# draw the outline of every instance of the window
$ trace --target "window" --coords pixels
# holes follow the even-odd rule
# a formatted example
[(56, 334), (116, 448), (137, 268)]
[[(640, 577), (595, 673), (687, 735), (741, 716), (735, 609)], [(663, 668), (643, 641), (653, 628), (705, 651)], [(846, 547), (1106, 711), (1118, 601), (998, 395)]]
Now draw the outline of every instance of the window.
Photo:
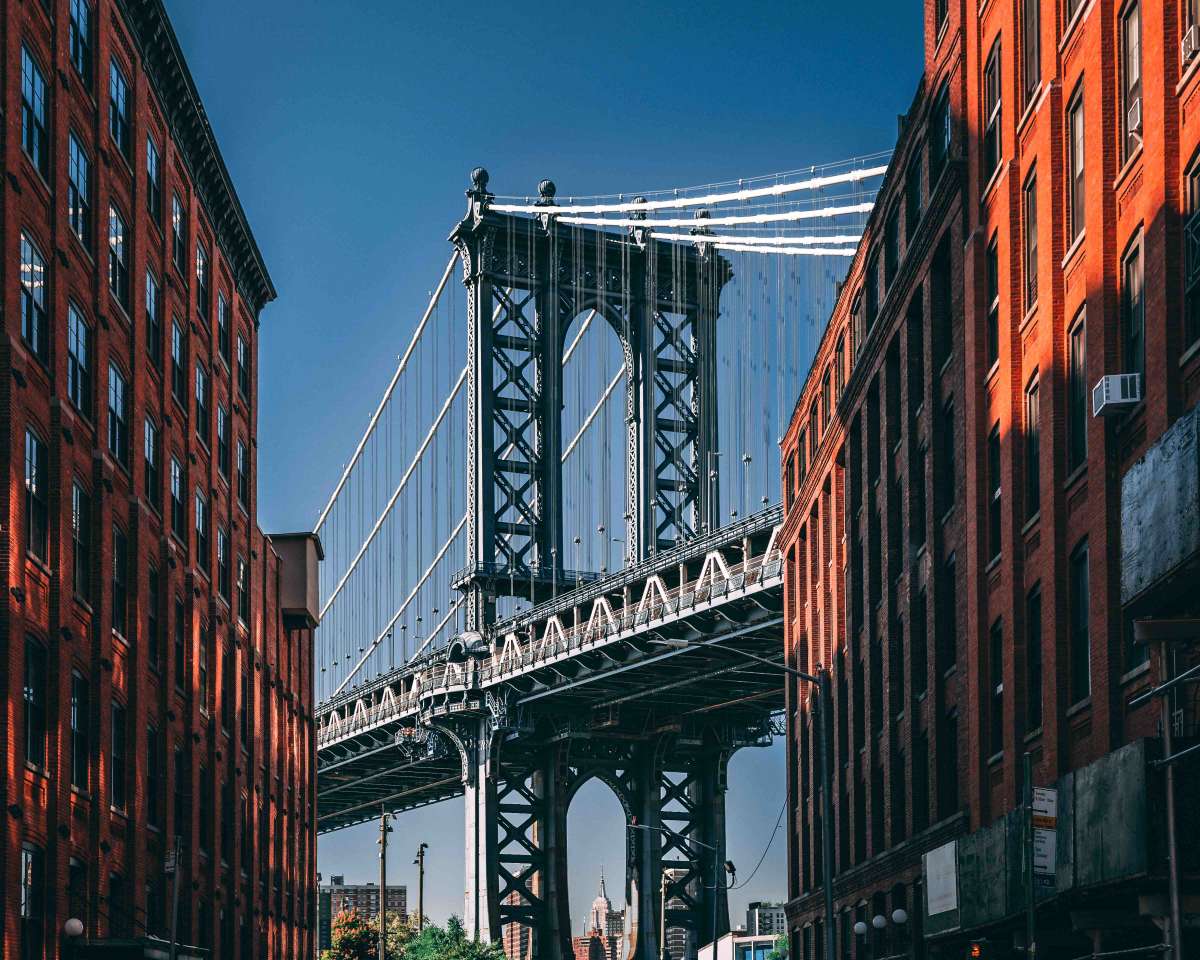
[(1090, 695), (1091, 689), (1089, 614), (1089, 556), (1087, 540), (1084, 540), (1071, 555), (1069, 561), (1068, 600), (1069, 620), (1070, 682), (1071, 703), (1077, 703)]
[(998, 422), (989, 434), (987, 451), (989, 495), (988, 510), (988, 557), (994, 561), (1001, 553), (1001, 452), (999, 428)]
[(865, 320), (864, 337), (870, 334), (878, 315), (879, 298), (878, 279), (878, 254), (876, 250), (871, 256), (867, 264), (864, 281), (865, 297)]
[(1023, 84), (1026, 103), (1030, 102), (1040, 86), (1040, 0), (1023, 0), (1022, 16), (1023, 46)]
[(128, 84), (124, 74), (114, 59), (110, 64), (109, 105), (109, 127), (112, 138), (123, 156), (129, 159), (131, 155), (131, 107)]
[(940, 33), (947, 20), (949, 4), (947, 0), (935, 0), (935, 28), (937, 33)]
[(827, 367), (822, 383), (821, 394), (821, 426), (823, 432), (828, 428), (832, 410), (831, 403), (831, 389), (832, 371)]
[(147, 348), (150, 357), (155, 367), (161, 371), (163, 356), (163, 331), (161, 311), (161, 300), (159, 284), (151, 270), (147, 268), (145, 283), (145, 301)]
[(45, 178), (49, 177), (48, 113), (46, 99), (46, 87), (44, 75), (28, 50), (22, 45), (21, 54), (21, 103), (22, 145), (25, 152), (39, 173)]
[(230, 315), (230, 309), (229, 302), (224, 293), (219, 291), (217, 299), (218, 348), (227, 365), (231, 362)]
[(68, 222), (73, 232), (86, 249), (91, 249), (92, 224), (91, 179), (91, 166), (89, 157), (73, 132), (68, 137)]
[(1200, 340), (1200, 160), (1195, 160), (1187, 175), (1187, 214), (1185, 233), (1186, 273), (1183, 345), (1185, 349)]
[(846, 361), (846, 347), (847, 335), (843, 332), (838, 341), (834, 366), (834, 403), (840, 403), (846, 375), (845, 365)]
[(76, 305), (69, 300), (67, 314), (67, 390), (69, 399), (79, 412), (90, 418), (92, 411), (92, 335), (90, 329)]
[(208, 254), (203, 245), (196, 243), (196, 300), (197, 310), (201, 320), (207, 325), (209, 321), (211, 302)]
[(1000, 318), (1000, 281), (998, 247), (998, 235), (994, 234), (986, 252), (986, 293), (987, 297), (986, 366), (989, 372), (999, 361)]
[(930, 145), (930, 190), (931, 194), (941, 172), (944, 168), (950, 152), (952, 133), (952, 120), (950, 108), (949, 85), (947, 81), (941, 87), (930, 113), (928, 137)]
[(1025, 425), (1024, 443), (1025, 465), (1025, 515), (1028, 520), (1037, 515), (1040, 509), (1040, 385), (1036, 371), (1025, 391), (1024, 405)]
[(185, 689), (186, 673), (186, 609), (182, 599), (176, 598), (174, 605), (173, 641), (174, 675), (175, 685), (181, 689)]
[(20, 932), (20, 960), (40, 960), (44, 955), (44, 936), (45, 870), (43, 850), (31, 843), (25, 842), (21, 847), (20, 901), (19, 906)]
[(114, 206), (109, 207), (109, 253), (108, 258), (109, 288), (117, 301), (127, 312), (129, 309), (130, 284), (129, 279), (129, 255), (126, 223)]
[(87, 89), (91, 90), (93, 73), (92, 16), (88, 0), (71, 0), (69, 31), (70, 59), (73, 67)]
[(31, 636), (27, 636), (25, 642), (25, 654), (23, 692), (25, 739), (25, 761), (35, 767), (42, 768), (46, 767), (46, 737), (47, 731), (46, 700), (47, 662), (45, 648)]
[(43, 561), (48, 561), (48, 537), (49, 533), (48, 504), (49, 482), (47, 447), (38, 435), (27, 429), (25, 435), (25, 464), (26, 548), (29, 554)]
[(73, 574), (75, 594), (85, 601), (91, 601), (91, 571), (92, 555), (91, 504), (90, 497), (77, 481), (72, 486), (72, 511), (71, 518), (73, 549)]
[(198, 489), (195, 494), (195, 525), (197, 556), (197, 563), (202, 570), (208, 572), (210, 568), (209, 518), (208, 501)]
[(89, 743), (90, 715), (90, 694), (88, 681), (78, 671), (73, 671), (71, 678), (70, 708), (71, 760), (71, 785), (79, 790), (86, 791), (90, 789), (90, 747)]
[(149, 665), (156, 671), (161, 667), (162, 643), (160, 609), (161, 605), (161, 578), (157, 568), (149, 567), (147, 573), (147, 630), (146, 643)]
[(248, 449), (245, 443), (239, 438), (237, 442), (237, 489), (239, 503), (248, 510), (250, 503), (250, 469), (248, 455)]
[(201, 363), (197, 362), (195, 369), (195, 407), (196, 429), (197, 435), (207, 448), (210, 444), (211, 414), (209, 404), (209, 387), (207, 371)]
[(906, 195), (905, 210), (906, 214), (905, 233), (907, 242), (910, 247), (922, 214), (922, 157), (919, 150), (910, 162), (906, 175)]
[(984, 70), (984, 106), (985, 110), (984, 123), (982, 180), (987, 183), (999, 168), (1001, 157), (1001, 75), (1000, 42), (997, 38), (991, 49)]
[[(159, 813), (161, 789), (161, 748), (158, 731), (154, 726), (147, 727), (145, 782), (146, 788), (145, 797), (147, 826), (156, 827), (161, 825)], [(151, 924), (158, 919), (148, 915), (148, 920)]]
[(1042, 726), (1043, 679), (1042, 664), (1042, 599), (1039, 585), (1034, 587), (1026, 599), (1026, 653), (1027, 687), (1026, 719), (1028, 730), (1036, 730)]
[(1141, 142), (1142, 119), (1141, 44), (1140, 1), (1135, 0), (1127, 8), (1121, 17), (1121, 34), (1122, 52), (1121, 65), (1123, 122), (1122, 159), (1127, 160), (1134, 154)]
[(163, 211), (163, 199), (161, 157), (158, 149), (152, 137), (147, 136), (146, 143), (146, 189), (147, 209), (153, 223), (161, 229), (161, 222)]
[(1003, 633), (1001, 621), (997, 619), (991, 626), (989, 634), (990, 668), (989, 675), (990, 697), (990, 750), (993, 755), (1003, 752), (1004, 747), (1004, 732)]
[(913, 602), (911, 643), (912, 647), (911, 665), (913, 692), (914, 696), (919, 696), (928, 690), (928, 619), (927, 596), (922, 588)]
[(1122, 343), (1122, 372), (1139, 374), (1144, 395), (1147, 385), (1145, 377), (1144, 304), (1144, 288), (1142, 239), (1140, 233), (1131, 244), (1122, 261), (1121, 323)]
[(125, 532), (115, 525), (113, 531), (112, 613), (112, 630), (123, 637), (128, 637), (128, 573), (129, 557), (128, 542)]
[(239, 620), (244, 624), (248, 624), (250, 616), (248, 573), (245, 559), (239, 555), (237, 562), (237, 608)]
[(110, 779), (111, 794), (110, 803), (115, 809), (124, 811), (126, 806), (127, 768), (127, 712), (124, 705), (114, 702), (112, 708), (111, 772)]
[(218, 468), (222, 476), (228, 479), (230, 470), (230, 459), (229, 414), (224, 404), (218, 403), (217, 410), (216, 430), (217, 440)]
[(85, 863), (76, 857), (70, 857), (68, 862), (67, 903), (69, 916), (79, 918), (85, 922), (88, 915), (87, 892), (87, 867)]
[(190, 772), (185, 751), (180, 747), (175, 747), (174, 752), (174, 771), (173, 824), (175, 837), (187, 836), (191, 833), (189, 820), (187, 799), (190, 792), (189, 780)]
[(27, 346), (43, 364), (49, 361), (49, 346), (46, 307), (47, 269), (42, 254), (26, 234), (22, 232), (20, 243), (20, 259), (22, 336)]
[(230, 575), (231, 571), (230, 564), (228, 534), (223, 527), (218, 526), (216, 540), (217, 562), (217, 578), (218, 590), (221, 597), (228, 601), (231, 595), (230, 582)]
[(250, 395), (250, 360), (248, 344), (240, 333), (237, 338), (237, 376), (239, 391), (244, 398), (248, 399)]
[(183, 495), (184, 489), (184, 479), (182, 465), (176, 457), (172, 456), (170, 466), (171, 525), (173, 534), (181, 541), (186, 543), (186, 526)]
[[(208, 766), (201, 765), (199, 772), (199, 793), (197, 798), (199, 815), (199, 823), (198, 844), (201, 851), (208, 852), (211, 848), (213, 813), (211, 809), (211, 795), (212, 781)], [(201, 921), (200, 926), (201, 939), (205, 934), (205, 925)]]
[(890, 289), (898, 270), (899, 262), (899, 208), (894, 206), (887, 219), (885, 226), (884, 251), (884, 283), (885, 289)]
[(234, 659), (232, 646), (226, 643), (220, 645), (221, 689), (220, 699), (221, 705), (221, 720), (223, 730), (230, 731), (233, 727), (235, 695), (234, 686)]
[(186, 278), (187, 264), (187, 216), (182, 201), (177, 194), (172, 194), (172, 203), (171, 229), (172, 237), (172, 258), (176, 269), (180, 275)]
[(129, 399), (127, 381), (116, 365), (110, 362), (109, 371), (108, 410), (108, 444), (110, 454), (122, 465), (128, 465), (129, 449), (129, 430), (128, 423)]
[(144, 491), (147, 501), (158, 510), (161, 504), (160, 444), (158, 427), (148, 416), (144, 422), (144, 455), (145, 461), (144, 484)]
[(172, 322), (172, 341), (171, 345), (172, 367), (172, 393), (175, 399), (182, 405), (186, 404), (186, 343), (183, 329), (177, 317)]
[(1038, 262), (1038, 232), (1036, 171), (1032, 171), (1027, 179), (1023, 191), (1024, 230), (1023, 239), (1025, 294), (1025, 312), (1029, 313), (1037, 303), (1039, 271)]
[(200, 700), (201, 710), (207, 712), (208, 702), (208, 674), (209, 640), (208, 625), (201, 623), (198, 635), (198, 648), (197, 665), (198, 669), (197, 682), (197, 689)]
[(1087, 439), (1086, 434), (1087, 418), (1086, 347), (1086, 317), (1082, 315), (1071, 329), (1068, 336), (1067, 438), (1068, 442), (1068, 470), (1072, 471), (1085, 463), (1087, 454)]
[(940, 440), (941, 463), (938, 474), (940, 481), (937, 508), (941, 516), (945, 516), (956, 501), (957, 459), (954, 430), (955, 416), (953, 403), (948, 403), (942, 410)]
[(1085, 228), (1084, 143), (1084, 115), (1082, 92), (1078, 91), (1073, 98), (1068, 108), (1068, 133), (1069, 175), (1068, 190), (1069, 204), (1068, 208), (1070, 237), (1073, 242), (1081, 236)]

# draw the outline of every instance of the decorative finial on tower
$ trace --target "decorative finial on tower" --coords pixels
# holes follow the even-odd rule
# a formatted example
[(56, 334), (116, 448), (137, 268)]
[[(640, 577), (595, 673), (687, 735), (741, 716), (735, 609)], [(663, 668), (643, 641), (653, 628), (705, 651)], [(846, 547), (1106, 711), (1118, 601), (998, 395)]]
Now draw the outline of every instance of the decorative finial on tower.
[(483, 214), (486, 204), (494, 197), (488, 192), (489, 172), (482, 166), (477, 166), (470, 173), (471, 187), (465, 192), (468, 199), (468, 215), (478, 218)]
[(554, 205), (554, 200), (557, 191), (556, 184), (551, 180), (547, 178), (541, 180), (538, 185), (539, 199), (536, 205), (543, 206)]
[(479, 194), (486, 193), (490, 177), (488, 172), (484, 166), (477, 166), (472, 170), (470, 175), (472, 191)]

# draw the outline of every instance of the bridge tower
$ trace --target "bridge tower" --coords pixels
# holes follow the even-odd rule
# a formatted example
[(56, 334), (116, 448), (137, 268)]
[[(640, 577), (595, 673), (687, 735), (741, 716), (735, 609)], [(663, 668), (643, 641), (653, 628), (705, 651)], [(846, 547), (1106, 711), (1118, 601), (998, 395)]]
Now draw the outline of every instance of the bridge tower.
[[(731, 277), (729, 263), (710, 246), (658, 242), (644, 228), (618, 234), (558, 222), (554, 183), (542, 181), (536, 217), (493, 211), (486, 169), (473, 170), (466, 215), (449, 237), (460, 255), (468, 295), (467, 566), (454, 584), (465, 596), (467, 637), (490, 635), (499, 596), (547, 600), (564, 577), (562, 452), (563, 360), (567, 330), (580, 314), (591, 310), (618, 335), (626, 372), (625, 560), (632, 565), (719, 526), (717, 477), (716, 325), (721, 290)], [(627, 959), (659, 960), (658, 902), (661, 872), (668, 871), (668, 925), (688, 931), (689, 954), (728, 928), (728, 913), (717, 864), (724, 839), (724, 783), (728, 736), (716, 730), (684, 743), (671, 736), (587, 744), (600, 754), (589, 756), (574, 739), (507, 738), (509, 721), (501, 704), (490, 704), (488, 710), (437, 725), (462, 755), (466, 799), (467, 927), (478, 937), (495, 940), (513, 923), (527, 928), (536, 960), (564, 960), (572, 955), (567, 900), (566, 813), (572, 794), (588, 777), (600, 777), (615, 790), (627, 817)]]
[(482, 630), (494, 620), (495, 599), (515, 593), (538, 602), (563, 581), (562, 405), (564, 339), (574, 318), (592, 309), (619, 337), (626, 368), (626, 562), (632, 564), (717, 526), (719, 510), (715, 457), (717, 446), (715, 326), (721, 289), (732, 275), (727, 261), (710, 246), (660, 242), (640, 228), (623, 235), (558, 222), (554, 183), (545, 179), (538, 187), (545, 214), (529, 217), (492, 211), (486, 169), (473, 170), (467, 214), (449, 237), (460, 253), (468, 299), (467, 566), (454, 585), (466, 595), (467, 629)]

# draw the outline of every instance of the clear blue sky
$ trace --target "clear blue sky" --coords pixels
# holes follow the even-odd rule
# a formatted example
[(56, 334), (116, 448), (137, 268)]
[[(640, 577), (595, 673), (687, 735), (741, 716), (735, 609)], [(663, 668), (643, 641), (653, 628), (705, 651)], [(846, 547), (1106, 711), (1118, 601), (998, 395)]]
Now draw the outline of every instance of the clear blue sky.
[[(469, 169), (486, 165), (497, 193), (533, 193), (540, 177), (553, 177), (561, 195), (647, 190), (746, 177), (890, 149), (895, 139), (897, 114), (908, 107), (921, 67), (921, 3), (908, 1), (719, 3), (702, 0), (653, 4), (421, 3), (379, 0), (166, 0), (239, 194), (280, 295), (263, 313), (260, 351), (259, 520), (266, 531), (310, 529), (382, 390), (450, 251), (444, 237), (462, 213)], [(461, 910), (463, 834), (461, 801), (404, 815), (397, 824), (392, 875), (416, 892), (409, 852), (421, 839), (431, 843), (426, 910), (437, 919)], [(745, 877), (763, 850), (784, 800), (783, 752), (778, 746), (735, 755), (730, 774), (729, 853)], [(578, 929), (605, 865), (614, 898), (622, 890), (623, 834), (616, 800), (594, 783), (580, 793), (570, 815), (573, 925)], [(358, 881), (377, 877), (375, 831), (365, 826), (321, 838), (318, 868)], [(731, 895), (732, 920), (740, 923), (747, 900), (785, 898), (785, 837), (782, 828), (755, 881)]]

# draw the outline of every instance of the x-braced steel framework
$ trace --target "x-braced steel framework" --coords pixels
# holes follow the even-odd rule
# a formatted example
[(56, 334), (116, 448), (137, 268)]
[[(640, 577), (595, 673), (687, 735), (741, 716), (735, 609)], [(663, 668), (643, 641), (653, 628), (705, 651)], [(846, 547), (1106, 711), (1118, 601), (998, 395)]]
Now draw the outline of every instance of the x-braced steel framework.
[(468, 564), (454, 583), (467, 594), (467, 628), (480, 631), (494, 620), (496, 597), (518, 594), (535, 601), (548, 596), (563, 577), (562, 368), (566, 334), (576, 316), (591, 310), (619, 336), (626, 372), (626, 560), (631, 563), (688, 540), (720, 523), (714, 457), (717, 441), (715, 328), (721, 290), (731, 276), (728, 262), (707, 245), (678, 245), (651, 240), (644, 229), (625, 235), (557, 223), (551, 182), (540, 185), (546, 214), (530, 217), (491, 211), (487, 172), (479, 167), (473, 173), (467, 215), (450, 236), (461, 256), (468, 295)]

